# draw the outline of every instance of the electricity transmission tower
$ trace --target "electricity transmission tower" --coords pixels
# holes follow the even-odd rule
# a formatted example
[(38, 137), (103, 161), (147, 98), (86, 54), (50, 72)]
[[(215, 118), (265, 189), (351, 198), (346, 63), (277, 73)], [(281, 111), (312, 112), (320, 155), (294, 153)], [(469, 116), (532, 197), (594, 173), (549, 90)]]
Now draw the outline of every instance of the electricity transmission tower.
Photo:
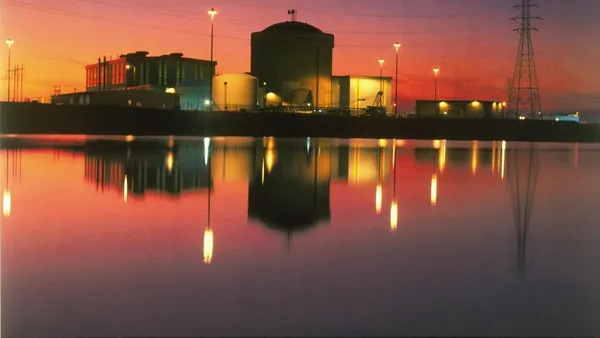
[(537, 16), (531, 16), (532, 8), (538, 8), (538, 4), (533, 4), (531, 0), (522, 0), (520, 5), (515, 6), (520, 12), (520, 16), (512, 18), (513, 21), (520, 20), (520, 26), (514, 30), (520, 33), (520, 37), (517, 55), (510, 89), (509, 106), (509, 112), (517, 118), (525, 117), (527, 115), (533, 118), (541, 118), (541, 106), (539, 90), (532, 38), (532, 31), (537, 31), (537, 29), (531, 26), (532, 20), (539, 20), (542, 18)]

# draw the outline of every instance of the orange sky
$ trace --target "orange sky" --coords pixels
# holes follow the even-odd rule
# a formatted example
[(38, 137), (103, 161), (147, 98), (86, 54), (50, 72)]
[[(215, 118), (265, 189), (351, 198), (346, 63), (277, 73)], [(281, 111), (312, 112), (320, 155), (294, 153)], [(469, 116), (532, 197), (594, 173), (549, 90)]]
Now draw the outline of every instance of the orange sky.
[[(84, 88), (84, 64), (92, 63), (100, 56), (112, 56), (143, 49), (154, 55), (179, 51), (190, 57), (209, 58), (209, 23), (207, 9), (214, 6), (219, 12), (216, 21), (215, 58), (219, 63), (218, 72), (249, 72), (250, 33), (287, 18), (287, 8), (297, 8), (300, 19), (335, 35), (334, 74), (378, 74), (378, 57), (386, 58), (385, 73), (390, 77), (394, 72), (392, 43), (399, 40), (404, 46), (401, 51), (400, 84), (401, 107), (409, 109), (415, 99), (432, 97), (433, 93), (433, 67), (440, 67), (439, 96), (445, 98), (505, 100), (507, 80), (512, 74), (518, 37), (510, 18), (516, 14), (511, 0), (466, 0), (458, 1), (436, 0), (405, 1), (315, 0), (225, 0), (213, 1), (167, 0), (3, 0), (1, 6), (1, 36), (14, 39), (12, 62), (25, 65), (25, 97), (50, 96), (53, 84), (61, 84), (63, 93)], [(545, 0), (537, 13), (545, 19), (535, 24), (541, 29), (534, 38), (542, 102), (544, 110), (600, 111), (600, 45), (594, 43), (594, 32), (600, 31), (600, 23), (594, 15), (600, 11), (600, 2), (583, 0), (575, 6), (568, 1)], [(5, 51), (0, 68), (6, 69)]]

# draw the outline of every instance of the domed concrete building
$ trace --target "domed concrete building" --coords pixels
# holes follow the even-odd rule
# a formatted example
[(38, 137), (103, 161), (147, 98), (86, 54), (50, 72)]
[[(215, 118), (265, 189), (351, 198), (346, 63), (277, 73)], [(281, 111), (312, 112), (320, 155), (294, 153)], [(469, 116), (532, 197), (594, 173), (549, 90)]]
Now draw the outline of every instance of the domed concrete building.
[(281, 22), (268, 27), (260, 32), (251, 33), (251, 74), (258, 78), (259, 84), (265, 86), (267, 95), (280, 98), (284, 105), (313, 107), (317, 108), (330, 106), (332, 101), (332, 69), (334, 41), (334, 36), (323, 31), (311, 25), (296, 21), (294, 16), (291, 21)]

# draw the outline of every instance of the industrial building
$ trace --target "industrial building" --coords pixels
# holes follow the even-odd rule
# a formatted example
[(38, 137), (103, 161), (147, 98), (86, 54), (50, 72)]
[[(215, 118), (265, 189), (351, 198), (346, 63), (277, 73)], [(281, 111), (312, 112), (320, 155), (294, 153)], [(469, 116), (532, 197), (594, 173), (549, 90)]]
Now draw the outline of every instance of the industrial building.
[(334, 76), (332, 82), (332, 87), (333, 97), (332, 106), (344, 110), (352, 110), (359, 111), (371, 106), (377, 105), (378, 93), (382, 91), (381, 100), (381, 105), (385, 108), (387, 112), (393, 111), (392, 92), (392, 77), (356, 76), (346, 75), (348, 76)]
[(86, 91), (97, 91), (121, 89), (131, 87), (148, 85), (164, 89), (180, 86), (192, 86), (202, 80), (208, 80), (215, 71), (217, 63), (198, 59), (186, 58), (180, 53), (174, 53), (158, 56), (148, 56), (148, 52), (141, 51), (122, 55), (116, 59), (99, 58), (97, 62), (86, 66)]
[(118, 90), (94, 92), (80, 92), (55, 95), (51, 97), (51, 103), (59, 105), (86, 105), (101, 106), (124, 107), (137, 107), (161, 109), (179, 109), (180, 102), (178, 94), (172, 93), (168, 93), (164, 91), (144, 90)]
[(505, 116), (506, 106), (504, 102), (498, 101), (461, 100), (447, 100), (443, 101), (435, 100), (416, 100), (415, 113), (417, 117), (438, 117), (461, 118), (504, 118)]
[(268, 105), (275, 102), (290, 106), (329, 107), (333, 101), (332, 88), (332, 71), (334, 40), (334, 36), (308, 24), (296, 21), (294, 16), (291, 21), (281, 22), (268, 27), (260, 32), (251, 33), (251, 72), (266, 88)]

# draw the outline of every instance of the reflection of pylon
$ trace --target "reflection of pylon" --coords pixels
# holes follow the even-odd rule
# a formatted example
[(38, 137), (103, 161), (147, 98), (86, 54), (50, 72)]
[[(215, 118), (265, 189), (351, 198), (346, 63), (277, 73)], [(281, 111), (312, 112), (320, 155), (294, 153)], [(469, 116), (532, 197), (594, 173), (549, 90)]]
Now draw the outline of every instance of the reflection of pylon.
[(531, 216), (532, 208), (536, 190), (539, 165), (538, 150), (536, 145), (531, 144), (529, 150), (516, 149), (509, 151), (508, 170), (507, 180), (513, 205), (514, 218), (517, 235), (517, 270), (521, 275), (525, 271), (527, 239)]
[(514, 30), (520, 32), (520, 37), (516, 61), (510, 89), (509, 106), (509, 112), (517, 118), (528, 115), (532, 117), (540, 117), (541, 113), (541, 107), (536, 67), (534, 56), (534, 50), (532, 40), (532, 31), (538, 31), (531, 26), (532, 19), (542, 19), (531, 15), (531, 9), (539, 7), (535, 4), (531, 4), (531, 0), (522, 0), (520, 5), (514, 6), (520, 10), (520, 16), (513, 18), (515, 21), (520, 20), (520, 26)]

